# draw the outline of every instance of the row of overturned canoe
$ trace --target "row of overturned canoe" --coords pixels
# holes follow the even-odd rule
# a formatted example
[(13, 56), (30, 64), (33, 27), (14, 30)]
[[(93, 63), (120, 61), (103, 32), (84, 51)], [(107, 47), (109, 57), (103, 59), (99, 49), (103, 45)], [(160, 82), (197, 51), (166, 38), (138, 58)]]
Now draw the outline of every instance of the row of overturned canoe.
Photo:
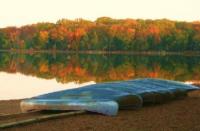
[(141, 107), (146, 104), (151, 104), (164, 103), (164, 102), (180, 98), (186, 96), (188, 92), (200, 89), (196, 86), (184, 84), (180, 82), (167, 80), (145, 78), (147, 79), (138, 79), (125, 81), (102, 83), (95, 84), (74, 89), (65, 90), (57, 92), (50, 93), (38, 96), (28, 99), (21, 101), (21, 108), (23, 112), (27, 112), (37, 110), (84, 110), (103, 114), (112, 116), (116, 115), (119, 109), (128, 109), (137, 108)]

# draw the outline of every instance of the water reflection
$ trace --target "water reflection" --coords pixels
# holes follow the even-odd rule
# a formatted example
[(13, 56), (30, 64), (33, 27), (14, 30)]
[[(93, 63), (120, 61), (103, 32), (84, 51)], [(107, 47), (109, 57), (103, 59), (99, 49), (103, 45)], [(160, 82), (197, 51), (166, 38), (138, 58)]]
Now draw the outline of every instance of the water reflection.
[(70, 82), (66, 84), (57, 83), (55, 79), (49, 80), (37, 78), (38, 77), (26, 76), (24, 75), (19, 73), (15, 74), (10, 74), (2, 72), (0, 72), (0, 81), (1, 85), (0, 90), (0, 100), (16, 99), (20, 99), (32, 97), (41, 94), (56, 91), (67, 89), (76, 88), (80, 87), (85, 85), (94, 84), (94, 82), (87, 82), (83, 84), (79, 84), (74, 82)]
[[(79, 84), (92, 81), (99, 82), (113, 81), (120, 80), (127, 80), (131, 79), (148, 77), (155, 78), (161, 78), (173, 80), (184, 81), (200, 81), (200, 56), (155, 56), (119, 55), (103, 55), (73, 54), (47, 54), (43, 53), (33, 54), (0, 53), (0, 71), (5, 73), (0, 73), (0, 81), (1, 85), (0, 90), (0, 99), (6, 98), (22, 98), (22, 93), (26, 95), (25, 97), (29, 97), (34, 95), (38, 93), (43, 93), (49, 91), (61, 90), (66, 88), (75, 87), (79, 86)], [(6, 90), (10, 92), (6, 94)], [(76, 83), (69, 83), (74, 82)]]
[(30, 55), (26, 54), (18, 54), (0, 53), (0, 71), (12, 73), (20, 72), (21, 73), (27, 75), (35, 76), (40, 78), (51, 79), (55, 78), (57, 82), (66, 83), (75, 81), (81, 83), (91, 81), (102, 82), (106, 81), (125, 80), (137, 78), (142, 77), (146, 77), (163, 78), (167, 79), (183, 81), (190, 80), (200, 80), (200, 57), (196, 56), (146, 56), (124, 55), (86, 55), (53, 54), (34, 54)]

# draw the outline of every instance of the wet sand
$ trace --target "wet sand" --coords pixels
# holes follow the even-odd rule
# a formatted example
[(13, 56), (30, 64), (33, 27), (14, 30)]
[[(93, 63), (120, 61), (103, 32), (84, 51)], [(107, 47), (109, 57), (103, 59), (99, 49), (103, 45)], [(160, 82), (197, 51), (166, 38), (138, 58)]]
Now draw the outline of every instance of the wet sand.
[[(5, 129), (7, 131), (200, 131), (200, 98), (194, 98), (186, 97), (183, 99), (169, 102), (164, 104), (156, 105), (146, 106), (137, 110), (120, 110), (116, 117), (111, 117), (93, 113), (88, 113), (80, 115), (63, 118), (55, 119), (27, 125)], [(13, 100), (11, 101), (0, 101), (0, 114), (14, 113), (18, 113), (21, 111), (19, 106), (20, 100)]]

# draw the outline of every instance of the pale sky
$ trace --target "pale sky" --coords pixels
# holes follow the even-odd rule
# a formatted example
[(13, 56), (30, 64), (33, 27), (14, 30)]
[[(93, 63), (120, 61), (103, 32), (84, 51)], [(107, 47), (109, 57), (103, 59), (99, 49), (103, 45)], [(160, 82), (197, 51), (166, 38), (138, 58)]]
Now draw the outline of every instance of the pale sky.
[(98, 17), (106, 16), (114, 18), (131, 18), (138, 19), (136, 18), (149, 19), (155, 19), (166, 18), (174, 20), (189, 21), (193, 21), (200, 20), (200, 0), (0, 0), (0, 27), (13, 26), (18, 26), (40, 22), (55, 22), (60, 19), (65, 18), (71, 19), (80, 18), (94, 20)]

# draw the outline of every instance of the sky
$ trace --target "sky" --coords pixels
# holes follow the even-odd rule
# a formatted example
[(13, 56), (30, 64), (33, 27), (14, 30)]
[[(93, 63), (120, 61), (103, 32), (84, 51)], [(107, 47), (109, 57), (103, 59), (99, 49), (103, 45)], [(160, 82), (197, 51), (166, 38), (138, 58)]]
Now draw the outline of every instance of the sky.
[(139, 19), (137, 18), (146, 19), (160, 19), (165, 18), (173, 20), (186, 21), (195, 21), (200, 20), (200, 0), (0, 0), (0, 28), (10, 26), (20, 26), (28, 24), (31, 24), (39, 22), (55, 22), (60, 19), (64, 18), (71, 19), (81, 18), (90, 20), (94, 20), (99, 17), (105, 16), (115, 18), (128, 18)]

